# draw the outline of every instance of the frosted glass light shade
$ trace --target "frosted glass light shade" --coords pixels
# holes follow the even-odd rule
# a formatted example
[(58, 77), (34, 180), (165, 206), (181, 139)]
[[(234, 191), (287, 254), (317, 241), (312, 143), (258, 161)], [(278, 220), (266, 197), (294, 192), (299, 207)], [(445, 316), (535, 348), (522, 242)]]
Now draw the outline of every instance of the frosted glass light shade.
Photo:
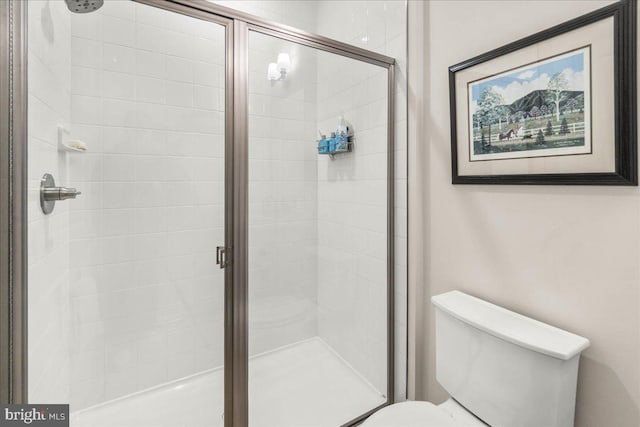
[(280, 71), (285, 71), (285, 73), (288, 71), (291, 65), (291, 61), (289, 55), (286, 53), (279, 53), (277, 59), (277, 66)]
[(268, 66), (268, 80), (278, 80), (280, 76), (277, 65), (276, 63), (270, 63)]

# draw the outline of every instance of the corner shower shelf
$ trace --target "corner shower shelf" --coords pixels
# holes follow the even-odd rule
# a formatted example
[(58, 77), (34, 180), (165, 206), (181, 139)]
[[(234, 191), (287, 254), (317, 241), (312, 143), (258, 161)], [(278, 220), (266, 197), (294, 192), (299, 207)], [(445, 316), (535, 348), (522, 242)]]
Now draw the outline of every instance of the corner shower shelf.
[(69, 139), (70, 133), (68, 129), (62, 125), (58, 125), (58, 150), (64, 152), (70, 152), (83, 153), (87, 151), (86, 143), (78, 140), (73, 140)]
[[(331, 160), (334, 160), (336, 155), (341, 154), (352, 152), (353, 148), (353, 136), (351, 135), (349, 136), (348, 137), (347, 148), (345, 149), (341, 149), (333, 151), (329, 151), (325, 152), (321, 151), (320, 147), (318, 147), (318, 154), (321, 155), (328, 155)], [(318, 144), (322, 141), (316, 141)]]

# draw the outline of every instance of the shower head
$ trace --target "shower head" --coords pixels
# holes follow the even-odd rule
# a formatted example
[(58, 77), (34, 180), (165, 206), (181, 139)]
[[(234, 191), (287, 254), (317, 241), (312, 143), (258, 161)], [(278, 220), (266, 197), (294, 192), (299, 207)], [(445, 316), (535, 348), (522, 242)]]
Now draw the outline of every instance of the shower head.
[(104, 0), (65, 0), (67, 6), (71, 12), (78, 13), (88, 13), (96, 10), (100, 8), (104, 4)]

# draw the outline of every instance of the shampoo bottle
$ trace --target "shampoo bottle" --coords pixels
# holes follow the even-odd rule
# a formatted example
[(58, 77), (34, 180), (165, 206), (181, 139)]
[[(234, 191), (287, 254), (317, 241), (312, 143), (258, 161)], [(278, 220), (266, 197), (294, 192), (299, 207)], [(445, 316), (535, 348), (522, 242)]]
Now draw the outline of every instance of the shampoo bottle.
[(338, 124), (336, 132), (338, 140), (336, 147), (336, 151), (348, 151), (348, 127), (345, 121), (343, 115), (339, 116)]

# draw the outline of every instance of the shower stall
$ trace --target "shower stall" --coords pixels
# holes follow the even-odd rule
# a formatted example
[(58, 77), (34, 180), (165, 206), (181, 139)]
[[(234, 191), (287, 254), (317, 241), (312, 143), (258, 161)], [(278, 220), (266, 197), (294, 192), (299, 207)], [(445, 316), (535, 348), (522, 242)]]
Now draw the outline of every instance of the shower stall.
[(2, 383), (2, 401), (70, 404), (72, 426), (351, 426), (377, 409), (394, 401), (394, 187), (394, 151), (395, 59), (206, 1), (172, 0), (7, 1), (1, 4), (3, 58), (0, 129), (9, 137), (0, 167), (2, 200), (9, 208), (0, 217), (4, 255), (0, 267), (8, 279), (0, 297)]

